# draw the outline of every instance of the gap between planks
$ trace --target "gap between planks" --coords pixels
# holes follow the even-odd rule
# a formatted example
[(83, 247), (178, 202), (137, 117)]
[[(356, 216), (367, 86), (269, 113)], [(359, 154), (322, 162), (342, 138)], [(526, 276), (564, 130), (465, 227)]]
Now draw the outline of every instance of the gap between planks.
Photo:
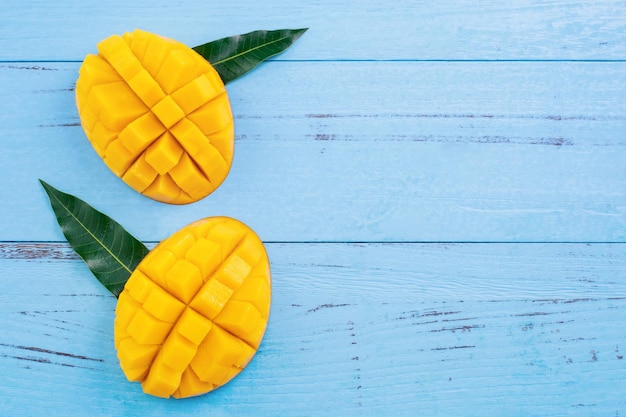
[[(550, 241), (546, 242), (536, 241), (526, 241), (520, 242), (506, 241), (384, 241), (264, 241), (264, 245), (363, 245), (374, 246), (381, 245), (385, 246), (402, 245), (429, 245), (438, 246), (461, 245), (582, 245), (586, 246), (595, 245), (626, 245), (626, 242), (568, 241)], [(69, 243), (60, 241), (0, 241), (0, 259), (55, 259), (76, 260), (81, 259), (72, 249)], [(159, 241), (142, 241), (150, 250), (157, 245)]]

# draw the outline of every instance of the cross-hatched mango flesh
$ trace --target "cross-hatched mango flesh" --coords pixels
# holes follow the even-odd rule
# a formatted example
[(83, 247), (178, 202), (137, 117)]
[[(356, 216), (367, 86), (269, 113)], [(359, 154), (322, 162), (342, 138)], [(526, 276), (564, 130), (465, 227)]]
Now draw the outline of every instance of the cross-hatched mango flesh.
[(269, 261), (263, 243), (252, 230), (239, 221), (225, 217), (210, 217), (188, 225), (160, 243), (142, 260), (130, 277), (118, 299), (114, 328), (115, 343), (121, 368), (129, 380), (140, 382), (145, 393), (156, 396), (182, 398), (204, 394), (228, 382), (246, 366), (258, 349), (266, 328), (270, 310), (271, 284)]
[(232, 163), (234, 142), (234, 126), (232, 113), (226, 89), (219, 75), (207, 60), (182, 43), (140, 30), (121, 35), (113, 35), (98, 44), (98, 53), (87, 55), (80, 69), (76, 87), (76, 103), (82, 126), (89, 140), (97, 153), (111, 170), (133, 189), (155, 200), (173, 204), (187, 204), (200, 200), (215, 190), (225, 179)]

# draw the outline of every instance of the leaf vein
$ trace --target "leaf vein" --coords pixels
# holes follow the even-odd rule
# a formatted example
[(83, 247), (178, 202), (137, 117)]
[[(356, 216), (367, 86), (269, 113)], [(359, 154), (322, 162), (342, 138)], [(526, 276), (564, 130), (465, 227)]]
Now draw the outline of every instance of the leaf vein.
[[(92, 233), (82, 221), (70, 211), (70, 208), (55, 195), (51, 195), (57, 200), (60, 205), (64, 208), (71, 218), (72, 218), (87, 232), (82, 236), (88, 235), (104, 249), (109, 255), (129, 273), (132, 273), (132, 270), (123, 263), (116, 254), (113, 253), (96, 235)], [(97, 225), (96, 229), (100, 228)]]

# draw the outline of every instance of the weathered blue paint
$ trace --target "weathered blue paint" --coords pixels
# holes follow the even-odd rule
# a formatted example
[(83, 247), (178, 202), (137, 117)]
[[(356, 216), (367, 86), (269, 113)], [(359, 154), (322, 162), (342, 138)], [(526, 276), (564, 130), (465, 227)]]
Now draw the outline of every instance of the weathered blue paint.
[[(213, 416), (434, 416), (616, 416), (626, 414), (626, 4), (622, 1), (532, 2), (492, 2), (482, 7), (458, 0), (373, 2), (237, 2), (220, 4), (194, 0), (178, 5), (160, 1), (125, 2), (114, 0), (91, 5), (84, 2), (11, 2), (0, 15), (0, 361), (0, 415)], [(102, 288), (64, 242), (37, 178), (83, 198), (122, 223), (139, 238), (153, 244), (189, 222), (210, 215), (228, 215), (247, 222), (267, 244), (273, 271), (274, 290), (270, 325), (259, 353), (239, 377), (213, 393), (186, 401), (167, 401), (147, 396), (121, 374), (111, 340), (115, 299)], [(160, 33), (193, 45), (223, 36), (264, 28), (307, 27), (311, 29), (288, 52), (228, 86), (236, 122), (235, 160), (229, 178), (216, 192), (196, 205), (170, 207), (139, 196), (109, 172), (85, 139), (74, 106), (74, 84), (80, 62), (101, 38), (137, 27)]]

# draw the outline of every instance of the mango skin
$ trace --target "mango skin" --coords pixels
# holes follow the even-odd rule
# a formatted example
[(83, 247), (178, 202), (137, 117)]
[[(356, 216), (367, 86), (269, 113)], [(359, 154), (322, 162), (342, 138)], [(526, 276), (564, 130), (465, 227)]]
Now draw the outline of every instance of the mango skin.
[(118, 300), (114, 325), (114, 341), (121, 367), (128, 380), (140, 382), (145, 393), (160, 397), (185, 398), (204, 394), (225, 384), (240, 372), (250, 361), (259, 347), (269, 319), (271, 296), (271, 280), (269, 259), (261, 241), (251, 229), (239, 221), (226, 217), (209, 217), (188, 225), (160, 243), (142, 260), (127, 282)]
[(225, 179), (232, 163), (234, 148), (234, 123), (228, 95), (219, 75), (207, 60), (182, 43), (140, 30), (121, 35), (113, 35), (98, 44), (98, 54), (88, 54), (81, 65), (76, 85), (76, 104), (83, 129), (92, 146), (108, 167), (127, 184), (140, 193), (157, 201), (174, 204), (187, 204), (200, 200), (214, 191)]

